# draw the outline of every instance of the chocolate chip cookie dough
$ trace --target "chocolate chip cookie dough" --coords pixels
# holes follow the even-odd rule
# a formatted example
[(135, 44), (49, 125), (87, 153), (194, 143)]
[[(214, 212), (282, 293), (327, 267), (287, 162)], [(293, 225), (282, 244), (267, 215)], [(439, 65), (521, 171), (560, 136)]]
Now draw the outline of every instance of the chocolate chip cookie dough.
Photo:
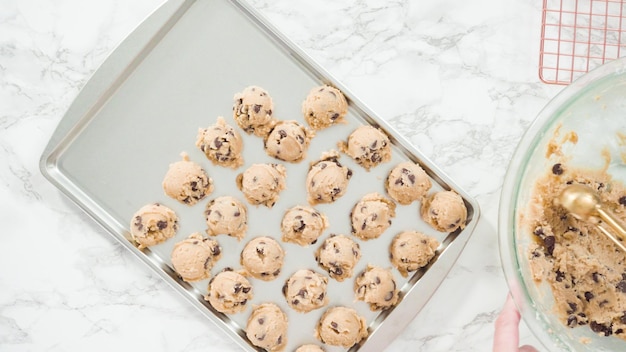
[(423, 220), (430, 225), (436, 230), (442, 232), (452, 232), (459, 228), (464, 229), (467, 218), (467, 210), (463, 200), (460, 195), (453, 191), (441, 191), (433, 194), (424, 199), (422, 203), (420, 212)]
[(249, 274), (255, 278), (267, 281), (273, 280), (280, 274), (284, 259), (284, 251), (277, 241), (270, 237), (263, 236), (257, 237), (248, 242), (242, 251), (240, 260), (241, 264)]
[(307, 345), (302, 345), (298, 347), (295, 351), (296, 352), (325, 352), (325, 350), (321, 347), (317, 345), (311, 344), (305, 344)]
[(338, 144), (341, 151), (342, 151), (354, 159), (356, 163), (360, 165), (368, 171), (372, 168), (391, 159), (391, 144), (387, 135), (377, 128), (370, 125), (363, 125), (354, 130), (348, 137), (347, 143), (343, 141)]
[(197, 163), (190, 161), (187, 153), (181, 153), (182, 160), (171, 164), (170, 165), (162, 183), (165, 194), (174, 199), (184, 204), (191, 205), (195, 204), (213, 191), (213, 182), (204, 169)]
[(391, 224), (391, 220), (395, 215), (395, 203), (379, 194), (375, 192), (365, 195), (357, 202), (350, 213), (352, 230), (352, 234), (364, 240), (368, 240), (378, 238)]
[(302, 269), (295, 272), (286, 282), (283, 287), (283, 294), (290, 307), (299, 312), (305, 313), (323, 307), (328, 303), (328, 299), (326, 291), (328, 278), (310, 269)]
[(266, 153), (270, 156), (280, 160), (293, 163), (297, 163), (306, 157), (306, 153), (310, 143), (311, 138), (314, 136), (314, 132), (306, 128), (297, 122), (298, 121), (280, 121), (276, 123), (265, 139), (264, 144)]
[(439, 245), (439, 241), (435, 238), (416, 231), (410, 230), (401, 232), (394, 237), (390, 246), (390, 259), (393, 266), (397, 268), (400, 273), (403, 277), (407, 277), (409, 272), (415, 271), (427, 265), (436, 254), (436, 250)]
[(288, 319), (286, 315), (278, 306), (273, 303), (264, 303), (254, 308), (248, 319), (246, 329), (246, 335), (252, 344), (268, 351), (283, 351), (287, 342), (287, 337)]
[(309, 204), (314, 205), (320, 203), (331, 203), (345, 194), (349, 181), (352, 176), (352, 170), (344, 166), (338, 160), (340, 155), (335, 151), (330, 151), (321, 155), (321, 159), (311, 164), (310, 168), (307, 175), (306, 180), (307, 197)]
[(389, 196), (399, 204), (406, 205), (410, 204), (415, 201), (421, 200), (431, 188), (432, 184), (427, 174), (418, 164), (408, 161), (397, 164), (390, 172), (385, 183), (385, 188)]
[(347, 236), (341, 235), (331, 234), (322, 244), (317, 250), (315, 254), (315, 259), (329, 274), (333, 278), (340, 282), (352, 276), (354, 267), (361, 257), (361, 252), (359, 244)]
[(171, 254), (171, 260), (174, 268), (184, 281), (190, 282), (202, 280), (210, 277), (210, 272), (216, 261), (221, 258), (221, 248), (219, 244), (216, 240), (209, 238), (205, 238), (199, 233), (193, 233), (187, 238), (175, 244)]
[(282, 219), (281, 223), (282, 241), (293, 243), (303, 246), (307, 246), (316, 243), (318, 238), (329, 225), (327, 217), (323, 214), (311, 207), (297, 205), (287, 210)]
[(142, 207), (133, 215), (130, 226), (130, 233), (133, 239), (138, 245), (140, 249), (159, 244), (170, 238), (174, 237), (178, 229), (178, 218), (173, 210), (159, 203), (152, 203)]
[(351, 347), (359, 342), (364, 338), (368, 336), (368, 333), (365, 319), (359, 315), (354, 309), (347, 307), (339, 306), (327, 309), (320, 319), (315, 332), (316, 337), (322, 342), (329, 345), (346, 347), (347, 348)]
[(388, 308), (396, 304), (398, 300), (398, 292), (395, 280), (390, 270), (375, 266), (368, 265), (366, 269), (357, 276), (354, 285), (355, 299), (368, 303), (372, 311), (380, 310)]
[(342, 121), (348, 111), (348, 105), (344, 95), (336, 88), (326, 85), (311, 89), (302, 105), (302, 112), (306, 121), (313, 129), (318, 130), (324, 129)]
[(224, 121), (223, 117), (219, 116), (215, 124), (205, 129), (199, 128), (196, 145), (206, 156), (213, 164), (235, 169), (243, 165), (243, 156), (242, 158), (243, 143), (242, 139), (238, 132)]
[(244, 275), (229, 268), (226, 268), (211, 279), (208, 288), (208, 293), (204, 298), (210, 303), (213, 308), (222, 313), (227, 314), (234, 314), (244, 311), (248, 302), (253, 298), (253, 287)]
[(233, 116), (238, 126), (244, 130), (248, 134), (253, 134), (262, 137), (266, 136), (275, 122), (273, 115), (273, 102), (271, 97), (265, 89), (257, 86), (248, 86), (241, 92), (234, 94)]
[(547, 174), (536, 181), (528, 209), (520, 214), (520, 221), (532, 234), (534, 241), (529, 247), (529, 260), (534, 280), (539, 283), (544, 282), (551, 287), (555, 303), (555, 309), (561, 322), (568, 327), (586, 326), (594, 332), (602, 336), (616, 336), (626, 340), (626, 254), (598, 230), (594, 224), (599, 219), (578, 220), (554, 202), (568, 184), (584, 184), (594, 189), (605, 207), (609, 208), (622, 222), (626, 221), (626, 189), (622, 183), (612, 178), (602, 170), (596, 171), (570, 168), (567, 164), (555, 163)]
[(241, 240), (245, 236), (247, 229), (247, 209), (245, 205), (234, 197), (228, 196), (221, 196), (208, 202), (205, 212), (205, 217), (208, 228), (206, 234), (213, 236), (224, 234)]
[(253, 205), (264, 205), (270, 208), (278, 201), (280, 192), (286, 188), (286, 168), (280, 164), (253, 164), (236, 178), (237, 187), (242, 191), (247, 201)]

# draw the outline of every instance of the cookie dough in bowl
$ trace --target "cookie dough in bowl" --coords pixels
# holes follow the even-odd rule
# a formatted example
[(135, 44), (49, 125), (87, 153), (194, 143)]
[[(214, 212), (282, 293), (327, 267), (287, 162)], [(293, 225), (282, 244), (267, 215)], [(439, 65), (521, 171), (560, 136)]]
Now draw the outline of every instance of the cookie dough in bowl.
[(213, 164), (235, 169), (241, 166), (244, 162), (242, 154), (243, 148), (243, 142), (241, 137), (235, 129), (224, 121), (223, 117), (219, 116), (215, 124), (205, 129), (199, 128), (196, 145)]
[(400, 273), (403, 277), (407, 277), (409, 272), (415, 271), (427, 265), (435, 255), (440, 242), (435, 238), (413, 230), (407, 230), (398, 234), (394, 237), (390, 246), (390, 259), (392, 264)]
[(266, 153), (270, 156), (280, 160), (292, 163), (296, 163), (304, 159), (312, 137), (314, 132), (306, 128), (297, 122), (291, 120), (289, 121), (280, 121), (276, 123), (265, 139), (264, 144)]
[(453, 191), (441, 191), (433, 194), (422, 201), (421, 210), (420, 210), (422, 219), (436, 230), (442, 232), (452, 232), (458, 229), (464, 229), (467, 218), (467, 210), (464, 201), (460, 195)]
[(266, 281), (270, 281), (274, 279), (280, 274), (284, 259), (284, 251), (278, 242), (273, 238), (265, 236), (261, 236), (253, 239), (247, 243), (241, 253), (241, 257), (240, 261), (246, 272), (255, 278)]
[(208, 202), (205, 212), (205, 217), (208, 228), (206, 234), (213, 236), (224, 234), (241, 240), (245, 235), (248, 227), (247, 224), (248, 215), (246, 206), (236, 198), (229, 196), (220, 196)]
[(283, 287), (283, 294), (289, 306), (298, 312), (306, 313), (324, 306), (328, 303), (327, 288), (328, 278), (310, 269), (300, 269), (290, 276)]
[(349, 181), (352, 176), (352, 170), (342, 165), (339, 161), (339, 154), (335, 151), (330, 151), (323, 154), (320, 160), (312, 163), (307, 174), (306, 181), (307, 197), (309, 204), (314, 205), (320, 203), (331, 203), (345, 194), (348, 186)]
[(393, 216), (395, 218), (395, 203), (379, 194), (375, 192), (364, 195), (355, 205), (351, 211), (350, 215), (351, 219), (352, 234), (364, 240), (368, 240), (377, 238), (391, 225)]
[(213, 182), (204, 169), (198, 164), (189, 160), (187, 153), (181, 153), (182, 160), (171, 164), (164, 178), (162, 185), (165, 193), (170, 197), (184, 204), (191, 205), (195, 204), (213, 191)]
[(354, 130), (348, 137), (347, 143), (343, 141), (339, 143), (339, 149), (354, 159), (356, 163), (360, 165), (368, 171), (381, 163), (391, 160), (391, 144), (387, 135), (379, 129), (370, 125), (363, 125)]
[(330, 277), (335, 279), (340, 282), (352, 276), (354, 267), (361, 257), (361, 250), (359, 244), (349, 237), (344, 235), (331, 234), (321, 245), (317, 250), (315, 254), (315, 259), (321, 267), (325, 269), (329, 273)]
[(342, 121), (348, 111), (348, 104), (342, 92), (336, 88), (325, 85), (324, 86), (316, 87), (310, 91), (302, 105), (302, 112), (306, 121), (313, 129), (318, 130), (324, 129)]
[(238, 126), (244, 130), (248, 134), (253, 134), (262, 137), (266, 136), (275, 122), (273, 115), (273, 102), (271, 97), (265, 89), (257, 86), (248, 86), (241, 92), (234, 94), (233, 116)]
[(327, 217), (323, 214), (311, 207), (298, 205), (287, 210), (282, 219), (281, 224), (282, 240), (286, 242), (294, 243), (305, 247), (316, 243), (319, 237), (329, 225)]
[(138, 245), (140, 249), (159, 244), (170, 238), (174, 237), (178, 229), (178, 218), (173, 210), (159, 203), (151, 203), (142, 207), (133, 215), (130, 226), (130, 233), (133, 239)]
[(358, 314), (353, 308), (338, 306), (329, 308), (323, 314), (318, 323), (315, 333), (317, 338), (323, 343), (334, 346), (340, 346), (348, 348), (353, 346), (368, 336), (368, 333), (365, 319)]
[(287, 341), (288, 319), (285, 313), (274, 303), (264, 303), (255, 307), (248, 319), (246, 327), (246, 336), (252, 344), (271, 352), (284, 350)]
[(171, 260), (174, 268), (184, 281), (190, 282), (202, 280), (210, 277), (210, 272), (216, 261), (221, 258), (221, 248), (219, 244), (216, 240), (209, 238), (205, 238), (198, 232), (192, 234), (187, 238), (175, 244), (171, 254)]
[(385, 188), (389, 196), (395, 201), (403, 205), (407, 205), (422, 199), (430, 189), (432, 185), (428, 176), (424, 170), (416, 163), (408, 161), (397, 164), (389, 173), (385, 183)]
[(371, 310), (375, 311), (388, 308), (396, 304), (399, 297), (396, 282), (391, 271), (380, 267), (374, 266), (368, 264), (367, 268), (357, 276), (354, 285), (355, 298), (369, 304)]
[(230, 268), (226, 268), (211, 279), (208, 288), (208, 293), (204, 298), (210, 303), (213, 308), (222, 313), (227, 314), (234, 314), (244, 311), (248, 303), (253, 297), (253, 287), (244, 275), (239, 272), (234, 271)]
[(280, 164), (253, 164), (236, 178), (237, 187), (242, 191), (247, 201), (253, 205), (264, 205), (270, 208), (278, 201), (280, 193), (286, 186), (286, 168)]

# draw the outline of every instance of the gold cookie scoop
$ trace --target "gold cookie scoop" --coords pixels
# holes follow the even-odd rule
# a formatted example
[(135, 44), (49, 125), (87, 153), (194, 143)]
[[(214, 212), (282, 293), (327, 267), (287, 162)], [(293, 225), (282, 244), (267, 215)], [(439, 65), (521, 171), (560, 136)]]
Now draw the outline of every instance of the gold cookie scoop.
[(626, 253), (626, 247), (623, 241), (626, 241), (626, 229), (619, 219), (602, 204), (601, 200), (594, 190), (588, 186), (580, 184), (573, 184), (568, 186), (563, 190), (558, 199), (558, 203), (577, 219), (587, 221), (591, 217), (596, 217), (600, 219), (609, 226), (612, 231), (605, 227), (599, 222), (595, 224), (598, 229)]

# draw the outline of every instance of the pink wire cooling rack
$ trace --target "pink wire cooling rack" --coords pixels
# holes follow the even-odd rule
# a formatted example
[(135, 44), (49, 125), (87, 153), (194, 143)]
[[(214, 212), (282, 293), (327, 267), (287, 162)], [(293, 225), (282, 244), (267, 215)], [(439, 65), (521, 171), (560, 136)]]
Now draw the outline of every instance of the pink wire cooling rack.
[(543, 0), (543, 7), (539, 71), (539, 77), (544, 83), (567, 85), (584, 73), (610, 60), (621, 57), (626, 51), (626, 32), (625, 4), (623, 0)]

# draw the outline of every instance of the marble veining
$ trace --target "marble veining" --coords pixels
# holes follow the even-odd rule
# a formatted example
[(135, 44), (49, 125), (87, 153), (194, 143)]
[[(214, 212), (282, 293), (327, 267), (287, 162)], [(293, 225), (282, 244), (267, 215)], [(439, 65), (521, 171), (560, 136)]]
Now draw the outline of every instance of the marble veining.
[[(362, 0), (357, 1), (253, 0), (249, 1), (283, 33), (302, 48), (379, 115), (385, 119), (479, 202), (483, 216), (459, 260), (428, 304), (389, 347), (388, 351), (485, 351), (491, 348), (493, 323), (508, 290), (500, 266), (497, 244), (497, 214), (500, 191), (506, 168), (517, 142), (540, 110), (562, 87), (541, 84), (537, 75), (541, 2), (522, 0), (502, 2), (483, 0), (452, 1)], [(144, 350), (161, 351), (239, 350), (237, 346), (123, 248), (41, 176), (38, 168), (39, 158), (56, 125), (87, 80), (119, 42), (164, 1), (158, 0), (87, 2), (76, 0), (0, 1), (0, 198), (0, 218), (4, 226), (0, 239), (0, 351)], [(523, 324), (521, 342), (540, 346)]]

